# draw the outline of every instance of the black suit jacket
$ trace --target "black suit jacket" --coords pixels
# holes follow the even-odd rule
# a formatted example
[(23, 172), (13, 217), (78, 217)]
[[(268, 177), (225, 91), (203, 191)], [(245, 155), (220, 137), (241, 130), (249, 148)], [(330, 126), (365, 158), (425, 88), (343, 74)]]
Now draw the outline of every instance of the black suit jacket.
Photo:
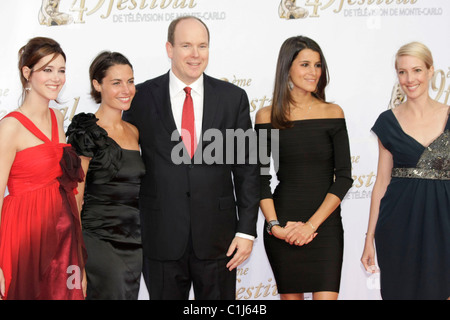
[[(140, 143), (146, 170), (141, 186), (140, 201), (142, 236), (144, 255), (152, 259), (163, 260), (178, 260), (185, 251), (191, 232), (194, 251), (199, 259), (223, 259), (237, 231), (256, 236), (256, 226), (259, 204), (259, 172), (257, 164), (252, 164), (220, 163), (209, 163), (188, 160), (187, 163), (175, 164), (172, 159), (174, 148), (179, 151), (181, 140), (178, 133), (172, 112), (169, 94), (169, 73), (137, 85), (137, 92), (130, 109), (124, 113), (123, 118), (137, 126), (140, 133)], [(227, 129), (253, 129), (249, 114), (249, 102), (245, 91), (229, 83), (204, 75), (204, 101), (202, 134), (209, 129), (219, 129), (224, 135)], [(221, 157), (220, 153), (211, 153), (212, 146), (226, 145), (225, 137), (223, 141), (217, 140), (200, 142), (196, 150), (196, 158), (199, 152), (213, 154), (216, 159)], [(247, 159), (249, 150), (248, 143), (245, 148)], [(172, 137), (175, 130), (175, 142)], [(225, 151), (222, 158), (225, 159)]]

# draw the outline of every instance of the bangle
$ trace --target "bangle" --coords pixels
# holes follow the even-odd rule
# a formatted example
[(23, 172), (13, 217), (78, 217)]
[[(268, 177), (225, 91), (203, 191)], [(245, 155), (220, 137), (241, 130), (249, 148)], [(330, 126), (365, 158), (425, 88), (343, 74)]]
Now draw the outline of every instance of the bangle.
[(316, 229), (310, 221), (305, 222), (310, 225), (314, 232), (315, 230), (316, 232)]
[(272, 235), (272, 232), (271, 231), (273, 227), (277, 225), (279, 226), (280, 224), (278, 220), (272, 220), (268, 222), (267, 225), (266, 231), (267, 231), (269, 235)]
[(375, 236), (375, 234), (373, 233), (367, 233), (365, 234), (367, 238), (368, 234), (370, 236)]

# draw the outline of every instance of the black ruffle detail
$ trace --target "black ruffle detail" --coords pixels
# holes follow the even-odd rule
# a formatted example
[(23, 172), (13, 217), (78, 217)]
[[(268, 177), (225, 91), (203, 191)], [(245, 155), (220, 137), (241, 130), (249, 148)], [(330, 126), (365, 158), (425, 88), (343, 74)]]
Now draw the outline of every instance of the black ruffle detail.
[(79, 157), (76, 153), (73, 147), (68, 146), (63, 148), (63, 153), (60, 161), (60, 165), (62, 170), (62, 175), (59, 177), (57, 179), (64, 190), (69, 193), (74, 191), (78, 184), (78, 183), (83, 181), (84, 177), (84, 173), (81, 167), (81, 161)]
[(108, 136), (107, 131), (96, 124), (98, 120), (93, 113), (80, 113), (74, 116), (67, 130), (66, 135), (68, 138), (68, 143), (74, 147), (78, 155), (91, 158), (88, 172), (86, 178), (86, 183), (93, 180), (97, 183), (104, 183), (110, 181), (117, 173), (121, 166), (122, 150), (116, 142)]

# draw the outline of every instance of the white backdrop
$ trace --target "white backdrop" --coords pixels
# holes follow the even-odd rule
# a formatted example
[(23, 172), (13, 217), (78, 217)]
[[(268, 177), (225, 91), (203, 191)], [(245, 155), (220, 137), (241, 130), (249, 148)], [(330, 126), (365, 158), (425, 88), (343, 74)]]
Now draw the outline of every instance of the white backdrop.
[[(340, 105), (345, 111), (350, 138), (354, 184), (341, 205), (345, 234), (344, 255), (340, 299), (379, 300), (379, 274), (370, 275), (365, 272), (359, 260), (362, 253), (368, 217), (371, 191), (376, 177), (377, 155), (376, 137), (369, 131), (378, 115), (388, 107), (396, 80), (393, 64), (395, 52), (402, 45), (411, 41), (422, 41), (433, 51), (436, 73), (431, 97), (448, 104), (450, 89), (450, 1), (445, 0), (246, 0), (21, 0), (0, 2), (0, 118), (17, 107), (21, 90), (17, 67), (17, 51), (33, 36), (49, 36), (60, 42), (67, 56), (67, 81), (61, 95), (62, 105), (54, 105), (66, 113), (66, 127), (75, 113), (95, 111), (97, 107), (90, 98), (88, 68), (93, 58), (102, 50), (118, 51), (126, 55), (134, 65), (136, 84), (166, 72), (171, 65), (164, 49), (169, 21), (181, 15), (192, 14), (204, 19), (211, 31), (210, 63), (206, 71), (209, 75), (232, 82), (246, 90), (250, 99), (252, 120), (259, 108), (270, 104), (276, 61), (280, 46), (286, 38), (297, 35), (304, 35), (315, 39), (323, 49), (329, 67), (331, 80), (327, 90), (327, 99)], [(250, 259), (238, 269), (237, 296), (238, 300), (279, 299), (274, 278), (266, 257), (262, 240), (263, 217), (261, 212), (258, 223), (259, 236)], [(141, 288), (140, 299), (148, 299), (144, 283)]]

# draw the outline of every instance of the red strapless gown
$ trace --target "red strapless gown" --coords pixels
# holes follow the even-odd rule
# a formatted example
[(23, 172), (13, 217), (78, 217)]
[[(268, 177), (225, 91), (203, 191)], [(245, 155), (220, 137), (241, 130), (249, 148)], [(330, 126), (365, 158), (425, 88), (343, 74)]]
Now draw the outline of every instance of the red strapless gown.
[(84, 299), (81, 288), (81, 275), (86, 257), (79, 218), (74, 197), (78, 181), (82, 181), (84, 175), (80, 164), (80, 160), (70, 145), (59, 143), (57, 120), (54, 113), (50, 108), (52, 121), (52, 137), (50, 141), (23, 113), (13, 112), (5, 116), (15, 118), (44, 143), (21, 151), (17, 153), (9, 175), (8, 186), (9, 195), (4, 199), (1, 215), (0, 234), (0, 267), (3, 271), (6, 281), (6, 299), (49, 300)]

